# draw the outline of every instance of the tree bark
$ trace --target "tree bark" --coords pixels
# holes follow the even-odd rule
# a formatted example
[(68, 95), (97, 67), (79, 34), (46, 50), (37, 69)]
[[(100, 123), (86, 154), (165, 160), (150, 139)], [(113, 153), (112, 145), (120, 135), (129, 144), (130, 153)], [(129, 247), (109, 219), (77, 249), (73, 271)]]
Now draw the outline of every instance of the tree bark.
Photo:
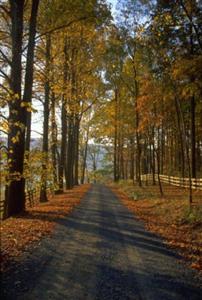
[(185, 144), (185, 148), (188, 167), (189, 183), (189, 203), (191, 207), (192, 201), (192, 189), (191, 172), (191, 164), (189, 154), (189, 146), (187, 142), (187, 139), (185, 125), (184, 117), (182, 111), (180, 103), (180, 102), (176, 97), (176, 104), (177, 104), (180, 116), (181, 124), (183, 139), (183, 140)]
[(51, 39), (50, 35), (46, 35), (46, 70), (45, 74), (46, 76), (45, 87), (44, 85), (45, 90), (44, 111), (43, 135), (43, 142), (42, 151), (44, 156), (42, 159), (42, 174), (41, 183), (40, 198), (40, 202), (44, 202), (48, 201), (47, 192), (47, 173), (48, 153), (48, 144), (49, 124), (49, 115), (50, 111), (49, 107), (50, 99), (50, 69), (51, 49)]
[(181, 152), (180, 154), (181, 164), (181, 175), (183, 179), (185, 176), (185, 158), (183, 142), (183, 135), (180, 122), (180, 115), (179, 108), (178, 106), (176, 96), (175, 98), (175, 104), (177, 119), (177, 123), (179, 139)]
[(160, 137), (159, 128), (158, 126), (157, 133), (157, 147), (156, 151), (157, 165), (157, 173), (158, 179), (159, 189), (161, 197), (163, 196), (163, 191), (161, 182), (160, 177)]
[(64, 170), (66, 163), (66, 157), (67, 139), (67, 120), (66, 103), (66, 99), (63, 95), (62, 111), (61, 120), (62, 125), (61, 142), (61, 152), (60, 156), (59, 173), (59, 188), (61, 192), (63, 192), (64, 186), (63, 182), (64, 180)]
[(135, 138), (131, 137), (130, 142), (130, 178), (133, 182), (134, 184), (134, 139)]
[(152, 127), (152, 169), (153, 185), (157, 184), (156, 183), (155, 176), (156, 169), (155, 162), (155, 136), (154, 127)]
[(136, 143), (137, 147), (136, 156), (136, 179), (140, 187), (141, 185), (142, 187), (141, 176), (141, 150), (140, 139), (138, 130), (139, 122), (139, 115), (137, 111), (137, 100), (136, 102)]
[[(37, 19), (38, 8), (39, 4), (39, 0), (33, 0), (32, 3), (31, 15), (29, 25), (29, 37), (27, 54), (26, 67), (25, 80), (24, 89), (23, 102), (31, 106), (32, 98), (33, 75), (34, 54), (35, 44), (36, 29)], [(26, 117), (26, 124), (27, 128), (26, 133), (26, 143), (25, 148), (26, 146), (26, 152), (30, 150), (31, 127), (31, 112), (27, 110)]]
[(192, 169), (191, 167), (192, 174), (192, 178), (196, 178), (196, 138), (195, 121), (195, 99), (194, 94), (191, 98), (191, 117), (191, 163)]
[(79, 132), (80, 122), (79, 117), (77, 114), (75, 117), (74, 135), (75, 146), (75, 150), (74, 167), (74, 185), (78, 185), (79, 184), (78, 177), (79, 160)]
[(116, 88), (115, 91), (115, 119), (114, 123), (115, 121), (114, 128), (114, 181), (116, 182), (118, 181), (117, 166), (118, 161), (117, 156), (117, 151), (118, 135), (118, 92)]
[[(59, 188), (62, 193), (64, 188), (64, 182), (63, 184), (64, 178), (64, 173), (67, 160), (67, 155), (66, 157), (67, 149), (67, 97), (66, 93), (64, 93), (62, 99), (62, 104), (61, 121), (62, 125), (61, 142), (61, 151), (59, 169)], [(64, 57), (63, 82), (64, 89), (65, 89), (67, 84), (68, 70), (67, 59), (68, 61), (67, 46), (67, 37), (65, 37), (64, 44), (64, 48), (63, 53), (64, 51)]]
[(55, 96), (54, 92), (52, 92), (51, 103), (51, 145), (52, 143), (51, 147), (52, 159), (53, 169), (54, 185), (54, 189), (57, 190), (58, 188), (58, 178), (57, 173), (58, 175), (57, 168), (57, 125), (55, 115)]
[[(195, 105), (196, 107), (195, 100), (195, 96), (193, 91), (193, 94), (190, 100), (190, 108), (191, 128), (191, 172), (192, 178), (196, 178), (196, 141), (195, 122)], [(190, 15), (189, 15), (185, 5), (183, 5), (183, 1), (181, 1), (182, 6), (188, 17), (190, 21), (190, 52), (191, 58), (192, 58), (195, 52), (194, 39), (193, 35), (193, 31), (195, 28), (193, 20), (192, 11), (192, 6), (191, 9)], [(191, 76), (190, 81), (193, 82), (194, 82), (194, 76)], [(199, 42), (200, 46), (202, 45)], [(197, 40), (200, 41), (200, 40), (201, 39)]]
[(73, 186), (73, 175), (74, 157), (74, 117), (75, 116), (71, 115), (69, 117), (68, 135), (68, 139), (67, 154), (67, 161), (66, 178), (66, 187), (67, 189), (71, 189)]
[(9, 104), (9, 126), (10, 130), (8, 136), (8, 157), (9, 179), (10, 183), (6, 190), (6, 195), (7, 217), (21, 212), (25, 209), (25, 187), (23, 175), (24, 154), (25, 148), (25, 126), (26, 124), (23, 118), (25, 114), (25, 108), (21, 104), (22, 100), (21, 95), (22, 71), (22, 53), (23, 31), (24, 0), (10, 0), (10, 4), (11, 22), (12, 26), (11, 30), (12, 54), (11, 74), (10, 83), (10, 88), (12, 92), (12, 98)]
[(85, 176), (86, 164), (87, 156), (88, 146), (89, 130), (90, 129), (88, 125), (87, 130), (85, 145), (84, 155), (83, 164), (82, 173), (81, 180), (81, 184), (84, 184)]

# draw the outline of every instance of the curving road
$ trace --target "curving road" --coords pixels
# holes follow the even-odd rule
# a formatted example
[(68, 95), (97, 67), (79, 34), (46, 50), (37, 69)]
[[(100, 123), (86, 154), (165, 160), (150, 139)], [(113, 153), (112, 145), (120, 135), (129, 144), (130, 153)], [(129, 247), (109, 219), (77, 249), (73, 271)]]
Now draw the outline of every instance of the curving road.
[(143, 224), (135, 219), (133, 215), (121, 204), (117, 198), (107, 187), (95, 184), (87, 194), (79, 207), (65, 220), (59, 222), (52, 237), (42, 241), (41, 245), (33, 252), (24, 257), (23, 263), (13, 273), (9, 279), (3, 277), (2, 299), (30, 299), (39, 300), (53, 299), (86, 300), (124, 300), (128, 299), (139, 300), (169, 300), (173, 299), (190, 300), (197, 300), (202, 299), (202, 291), (199, 287), (200, 282), (195, 271), (190, 269), (183, 263), (175, 252), (169, 249), (163, 244), (161, 239), (145, 230)]

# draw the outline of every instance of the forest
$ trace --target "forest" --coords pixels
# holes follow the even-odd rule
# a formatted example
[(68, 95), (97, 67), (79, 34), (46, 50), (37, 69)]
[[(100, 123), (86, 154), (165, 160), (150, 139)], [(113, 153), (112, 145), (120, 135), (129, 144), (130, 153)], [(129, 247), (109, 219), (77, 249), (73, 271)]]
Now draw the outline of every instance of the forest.
[[(192, 181), (202, 178), (202, 26), (202, 2), (195, 0), (175, 0), (171, 1), (159, 0), (118, 0), (115, 7), (104, 0), (9, 0), (0, 0), (0, 129), (1, 133), (0, 144), (0, 172), (1, 202), (3, 201), (3, 218), (23, 212), (26, 208), (27, 193), (35, 190), (39, 191), (40, 202), (48, 201), (48, 191), (58, 194), (85, 182), (130, 180), (140, 186), (145, 175), (150, 173), (154, 185), (157, 181), (162, 192), (160, 175), (173, 176), (188, 180), (189, 192), (189, 202), (192, 203)], [(104, 148), (103, 166), (98, 171), (96, 164), (96, 153)], [(88, 157), (91, 157), (92, 169), (88, 170)], [(33, 140), (37, 140), (37, 145), (33, 145)]]

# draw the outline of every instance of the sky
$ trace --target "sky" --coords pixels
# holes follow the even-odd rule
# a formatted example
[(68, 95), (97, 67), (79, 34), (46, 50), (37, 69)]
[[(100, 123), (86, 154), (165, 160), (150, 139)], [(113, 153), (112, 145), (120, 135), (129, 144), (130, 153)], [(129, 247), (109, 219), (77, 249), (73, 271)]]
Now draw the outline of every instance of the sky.
[(118, 0), (108, 0), (106, 1), (112, 5), (111, 9), (113, 17), (115, 17), (116, 13), (116, 5)]

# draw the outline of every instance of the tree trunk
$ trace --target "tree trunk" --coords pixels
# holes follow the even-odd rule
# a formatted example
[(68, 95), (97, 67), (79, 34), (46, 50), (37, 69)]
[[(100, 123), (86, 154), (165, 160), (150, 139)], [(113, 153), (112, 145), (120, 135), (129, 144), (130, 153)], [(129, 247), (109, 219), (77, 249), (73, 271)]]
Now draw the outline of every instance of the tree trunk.
[(164, 151), (165, 151), (164, 147), (165, 143), (164, 138), (165, 137), (164, 126), (163, 121), (161, 124), (161, 154), (160, 159), (161, 163), (160, 172), (162, 174), (164, 174)]
[[(191, 174), (192, 178), (196, 178), (196, 141), (195, 122), (195, 106), (196, 106), (195, 102), (195, 98), (194, 91), (190, 101), (191, 127)], [(191, 5), (191, 9), (189, 17), (190, 23), (190, 52), (191, 58), (192, 58), (195, 52), (195, 48), (194, 41), (193, 32), (195, 28), (193, 20), (192, 11), (193, 7)], [(191, 76), (190, 80), (191, 80), (192, 84), (195, 80), (194, 76)], [(185, 8), (185, 12), (187, 13), (186, 7), (185, 6), (182, 8)], [(197, 34), (196, 30), (195, 33)]]
[[(141, 150), (140, 139), (138, 130), (139, 122), (139, 115), (137, 111), (137, 109), (136, 110), (136, 143), (137, 147), (136, 158), (136, 179), (140, 187), (141, 185), (142, 187), (141, 176)], [(136, 103), (136, 108), (137, 108), (137, 104)]]
[(192, 178), (196, 178), (196, 141), (195, 124), (195, 98), (193, 95), (191, 98), (191, 163), (192, 169), (191, 167), (192, 174)]
[(47, 194), (47, 173), (48, 153), (48, 143), (49, 123), (49, 116), (50, 108), (49, 110), (50, 94), (50, 78), (49, 80), (50, 72), (50, 68), (51, 48), (51, 39), (50, 34), (47, 34), (46, 37), (46, 79), (44, 88), (45, 88), (44, 112), (43, 135), (43, 142), (42, 151), (44, 156), (42, 159), (42, 172), (41, 183), (40, 198), (40, 202), (44, 202), (48, 201)]
[(155, 176), (156, 169), (155, 164), (155, 141), (154, 126), (152, 129), (152, 151), (153, 149), (152, 154), (152, 169), (153, 185), (157, 184), (156, 183)]
[(118, 181), (117, 166), (118, 161), (117, 158), (117, 150), (118, 134), (118, 92), (116, 88), (115, 91), (115, 118), (114, 131), (115, 129), (114, 134), (114, 181), (116, 182)]
[(73, 186), (73, 175), (74, 157), (74, 117), (75, 116), (71, 115), (69, 117), (68, 135), (68, 139), (67, 154), (67, 161), (66, 178), (66, 187), (67, 189), (71, 189)]
[(183, 135), (180, 122), (180, 114), (178, 105), (176, 97), (175, 98), (175, 104), (177, 119), (177, 124), (179, 137), (181, 153), (180, 157), (181, 161), (181, 175), (183, 179), (185, 176), (185, 159), (183, 143)]
[[(30, 20), (29, 25), (29, 37), (27, 54), (26, 67), (25, 79), (24, 90), (23, 101), (28, 105), (26, 106), (31, 106), (32, 96), (33, 76), (34, 51), (35, 47), (35, 39), (36, 31), (37, 17), (39, 2), (39, 0), (33, 0), (32, 3), (32, 7)], [(27, 127), (26, 134), (26, 143), (25, 148), (26, 146), (26, 151), (30, 151), (31, 128), (31, 112), (27, 111), (26, 123)]]
[(133, 182), (134, 184), (134, 140), (133, 136), (130, 140), (130, 178)]
[(163, 196), (163, 191), (161, 182), (160, 177), (160, 140), (159, 127), (158, 129), (157, 143), (157, 145), (158, 143), (156, 152), (157, 164), (157, 173), (158, 179), (159, 189), (161, 197)]
[(6, 190), (6, 195), (7, 215), (10, 216), (22, 212), (25, 208), (25, 184), (23, 176), (24, 153), (25, 149), (25, 124), (24, 116), (26, 112), (25, 108), (21, 106), (22, 101), (21, 96), (22, 70), (22, 50), (23, 26), (24, 0), (10, 0), (10, 4), (11, 22), (12, 26), (11, 30), (12, 52), (11, 79), (10, 77), (10, 88), (12, 92), (12, 98), (9, 104), (9, 128), (10, 128), (8, 136), (8, 157), (9, 179), (10, 183)]
[(51, 141), (52, 147), (51, 145), (52, 160), (53, 168), (54, 186), (54, 190), (57, 190), (58, 188), (58, 184), (57, 167), (57, 125), (55, 115), (55, 95), (52, 91), (51, 104)]
[(74, 135), (75, 146), (75, 150), (74, 167), (74, 184), (77, 185), (79, 184), (78, 177), (79, 160), (79, 132), (80, 122), (79, 117), (77, 114), (75, 117)]
[(85, 179), (85, 177), (86, 163), (87, 157), (88, 143), (89, 131), (89, 127), (88, 125), (86, 139), (85, 144), (84, 157), (83, 162), (82, 175), (81, 180), (81, 184), (83, 184)]
[(59, 188), (61, 192), (63, 192), (64, 184), (63, 185), (64, 175), (64, 170), (66, 163), (66, 158), (67, 140), (67, 116), (65, 99), (63, 96), (62, 111), (61, 121), (62, 125), (61, 142), (61, 152), (60, 156), (59, 173)]
[(192, 201), (192, 189), (191, 172), (191, 164), (189, 154), (189, 146), (187, 142), (187, 138), (186, 134), (185, 125), (184, 117), (182, 111), (180, 103), (180, 102), (176, 97), (176, 100), (175, 100), (178, 107), (179, 112), (180, 116), (181, 124), (183, 139), (185, 144), (185, 148), (188, 167), (189, 183), (189, 203), (191, 207)]
[[(61, 121), (62, 125), (61, 142), (61, 151), (59, 169), (59, 188), (61, 192), (63, 192), (64, 184), (63, 185), (64, 177), (64, 173), (67, 159), (66, 155), (67, 149), (67, 98), (66, 93), (64, 93), (62, 99), (62, 104)], [(64, 57), (63, 82), (64, 89), (65, 89), (67, 84), (68, 68), (67, 62), (68, 58), (67, 53), (67, 37), (65, 37), (64, 44), (64, 48), (63, 53), (64, 51)]]

